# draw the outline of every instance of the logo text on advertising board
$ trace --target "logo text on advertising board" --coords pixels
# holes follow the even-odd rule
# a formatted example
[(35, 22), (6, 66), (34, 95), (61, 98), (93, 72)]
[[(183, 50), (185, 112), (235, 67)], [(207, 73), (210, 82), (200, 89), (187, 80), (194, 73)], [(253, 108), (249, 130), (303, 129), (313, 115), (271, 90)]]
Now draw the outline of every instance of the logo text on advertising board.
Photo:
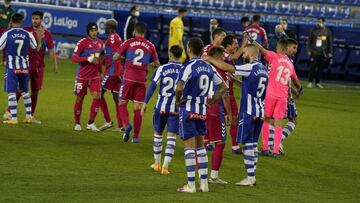
[(72, 19), (67, 16), (60, 17), (56, 16), (53, 17), (51, 13), (45, 11), (43, 19), (44, 27), (48, 29), (52, 27), (53, 25), (56, 26), (65, 27), (69, 29), (76, 28), (78, 27), (78, 20), (74, 19)]

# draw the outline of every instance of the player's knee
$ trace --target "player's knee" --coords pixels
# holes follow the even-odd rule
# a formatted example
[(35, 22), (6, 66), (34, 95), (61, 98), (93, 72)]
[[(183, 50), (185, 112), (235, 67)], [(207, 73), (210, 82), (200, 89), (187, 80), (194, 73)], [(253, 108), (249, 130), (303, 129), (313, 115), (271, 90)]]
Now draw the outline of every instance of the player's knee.
[(76, 98), (76, 102), (79, 103), (83, 103), (83, 101), (84, 97), (79, 96), (77, 97)]
[(290, 118), (289, 121), (290, 122), (294, 123), (296, 125), (297, 124), (296, 119), (297, 118)]
[(134, 110), (138, 110), (141, 109), (142, 105), (142, 103), (136, 102), (134, 102)]

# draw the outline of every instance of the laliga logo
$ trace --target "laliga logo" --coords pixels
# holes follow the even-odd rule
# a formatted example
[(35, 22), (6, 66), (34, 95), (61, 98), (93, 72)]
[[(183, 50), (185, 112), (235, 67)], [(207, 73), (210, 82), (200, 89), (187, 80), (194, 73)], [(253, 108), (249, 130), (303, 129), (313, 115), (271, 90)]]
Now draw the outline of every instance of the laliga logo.
[(51, 13), (47, 12), (44, 12), (43, 21), (43, 26), (47, 29), (49, 29), (52, 25), (52, 17)]
[(70, 18), (66, 16), (67, 17), (58, 17), (56, 16), (52, 17), (52, 14), (48, 12), (45, 12), (44, 15), (43, 19), (43, 23), (45, 28), (48, 29), (52, 27), (52, 25), (56, 26), (65, 27), (69, 29), (76, 28), (78, 27), (78, 21), (74, 19), (70, 19)]
[(105, 24), (107, 20), (106, 18), (102, 17), (100, 18), (99, 18), (97, 22), (98, 30), (99, 34), (104, 34), (105, 32)]

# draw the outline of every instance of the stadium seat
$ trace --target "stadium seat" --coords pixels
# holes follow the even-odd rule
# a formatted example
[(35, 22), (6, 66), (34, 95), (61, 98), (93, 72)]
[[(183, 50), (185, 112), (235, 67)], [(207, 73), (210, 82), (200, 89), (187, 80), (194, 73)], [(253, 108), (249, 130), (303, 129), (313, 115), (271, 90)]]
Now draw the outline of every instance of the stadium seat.
[(337, 47), (333, 49), (333, 62), (330, 66), (329, 69), (329, 73), (332, 74), (340, 75), (344, 75), (346, 74), (346, 70), (344, 66), (344, 64), (346, 61), (346, 59), (348, 51), (345, 47)]
[(234, 9), (237, 10), (244, 10), (246, 9), (247, 1), (245, 0), (235, 0)]
[(347, 58), (346, 68), (348, 71), (349, 76), (353, 76), (358, 77), (360, 76), (360, 49), (352, 49), (350, 52), (348, 59)]

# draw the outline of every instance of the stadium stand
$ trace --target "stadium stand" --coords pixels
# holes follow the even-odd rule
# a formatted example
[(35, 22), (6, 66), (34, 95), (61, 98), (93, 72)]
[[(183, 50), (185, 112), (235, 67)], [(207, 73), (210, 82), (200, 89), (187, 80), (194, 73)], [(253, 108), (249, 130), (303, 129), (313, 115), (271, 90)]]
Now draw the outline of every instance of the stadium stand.
[(306, 42), (309, 31), (317, 21), (317, 17), (321, 16), (327, 18), (326, 25), (333, 31), (334, 45), (334, 57), (333, 62), (329, 67), (325, 74), (330, 77), (334, 78), (359, 79), (360, 73), (360, 60), (359, 55), (360, 37), (360, 0), (302, 0), (286, 1), (282, 0), (278, 1), (272, 0), (267, 1), (261, 0), (230, 0), (226, 1), (220, 0), (127, 0), (101, 1), (78, 0), (77, 1), (63, 0), (25, 0), (19, 2), (27, 2), (48, 4), (84, 8), (90, 8), (114, 11), (114, 16), (120, 23), (118, 32), (122, 36), (124, 21), (128, 14), (129, 7), (133, 4), (137, 4), (141, 5), (141, 13), (140, 20), (147, 22), (149, 30), (148, 38), (154, 43), (158, 50), (161, 61), (163, 62), (167, 61), (168, 25), (171, 19), (175, 16), (177, 8), (184, 7), (189, 10), (188, 15), (184, 21), (186, 27), (184, 37), (199, 36), (207, 28), (209, 18), (217, 18), (222, 26), (230, 33), (235, 34), (241, 39), (240, 18), (244, 16), (250, 16), (256, 13), (262, 14), (262, 20), (263, 26), (270, 36), (274, 31), (274, 27), (279, 21), (282, 16), (287, 16), (289, 22), (289, 26), (296, 32), (299, 42), (299, 52), (295, 60), (298, 70), (302, 76), (306, 76), (309, 69), (307, 64), (309, 59), (306, 49)]

